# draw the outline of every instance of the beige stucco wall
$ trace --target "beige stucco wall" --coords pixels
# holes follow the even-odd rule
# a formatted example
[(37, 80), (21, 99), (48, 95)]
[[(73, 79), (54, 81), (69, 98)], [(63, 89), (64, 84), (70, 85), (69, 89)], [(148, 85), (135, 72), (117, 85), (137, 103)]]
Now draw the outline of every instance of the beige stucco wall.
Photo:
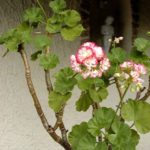
[[(43, 127), (37, 115), (33, 105), (31, 97), (27, 88), (26, 83), (24, 76), (24, 70), (23, 66), (22, 61), (19, 54), (15, 53), (10, 53), (4, 58), (0, 58), (0, 150), (62, 150), (62, 148), (53, 141), (46, 132)], [(20, 19), (22, 11), (23, 5), (21, 0), (15, 0), (11, 2), (11, 0), (0, 0), (0, 33), (1, 33), (10, 27), (15, 25)], [(42, 69), (38, 66), (38, 62), (31, 62), (31, 66), (33, 79), (36, 89), (44, 110), (48, 119), (51, 124), (54, 124), (55, 120), (53, 112), (49, 108), (47, 102), (47, 93), (44, 81), (44, 73)], [(55, 71), (52, 71), (52, 80), (54, 72), (63, 67), (69, 65), (69, 56), (76, 50), (80, 43), (79, 39), (71, 43), (62, 41), (61, 37), (55, 37), (55, 41), (52, 48), (59, 55), (61, 60), (61, 64), (57, 67)], [(72, 99), (68, 103), (65, 113), (64, 119), (66, 123), (66, 127), (70, 130), (73, 124), (79, 123), (83, 120), (87, 120), (91, 117), (90, 111), (86, 113), (79, 113), (75, 111), (75, 101), (79, 96), (79, 91), (75, 88)], [(147, 134), (143, 136), (142, 135), (140, 143), (137, 150), (150, 150), (150, 145), (149, 141), (150, 137), (150, 134)], [(114, 87), (109, 88), (110, 95), (108, 99), (102, 105), (106, 104), (107, 105), (115, 107), (115, 103), (118, 99), (116, 97)], [(0, 55), (1, 57), (6, 50), (0, 46)], [(33, 50), (27, 46), (27, 51), (31, 54)]]

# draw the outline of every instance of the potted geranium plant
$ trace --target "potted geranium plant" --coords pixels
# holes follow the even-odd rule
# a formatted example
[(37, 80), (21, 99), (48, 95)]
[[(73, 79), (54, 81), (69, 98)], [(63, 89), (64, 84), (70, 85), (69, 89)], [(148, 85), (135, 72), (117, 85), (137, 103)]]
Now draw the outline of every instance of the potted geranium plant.
[[(150, 46), (150, 41), (140, 38), (135, 39), (132, 50), (128, 53), (116, 44), (123, 38), (115, 38), (112, 42), (112, 47), (108, 55), (103, 50), (103, 48), (90, 41), (81, 44), (75, 55), (70, 55), (70, 67), (62, 68), (55, 76), (55, 80), (54, 85), (52, 85), (50, 75), (50, 70), (56, 67), (59, 63), (59, 59), (57, 55), (50, 51), (51, 37), (55, 34), (60, 33), (62, 37), (66, 40), (72, 41), (79, 36), (84, 29), (80, 22), (81, 18), (78, 12), (71, 9), (67, 9), (66, 4), (64, 0), (55, 0), (48, 3), (53, 13), (49, 18), (38, 1), (39, 7), (32, 8), (26, 11), (23, 17), (23, 22), (15, 28), (8, 31), (0, 36), (0, 44), (3, 44), (7, 48), (7, 52), (12, 51), (20, 53), (22, 59), (24, 64), (26, 81), (36, 109), (37, 113), (41, 120), (43, 126), (50, 136), (66, 150), (135, 150), (140, 138), (139, 133), (148, 133), (150, 130), (150, 104), (146, 101), (150, 95), (150, 66), (149, 64), (150, 58), (147, 54), (147, 51)], [(29, 62), (26, 54), (25, 47), (25, 43), (33, 43), (37, 50), (31, 57), (32, 60), (38, 60), (41, 66), (45, 72), (45, 76), (48, 93), (48, 101), (50, 108), (54, 111), (56, 118), (56, 122), (54, 126), (49, 124), (41, 106), (32, 82), (31, 72)], [(72, 93), (71, 92), (76, 84), (81, 92), (80, 98), (76, 102), (76, 111), (87, 111), (91, 106), (93, 110), (92, 117), (88, 122), (84, 121), (78, 125), (72, 126), (72, 131), (68, 131), (65, 127), (65, 123), (63, 120), (63, 115), (67, 102), (70, 98)], [(109, 94), (108, 88), (111, 84), (115, 84), (119, 94), (118, 104), (116, 104), (116, 109), (103, 107), (100, 104)], [(149, 76), (148, 87), (144, 87), (142, 76), (147, 74)], [(135, 99), (131, 98), (126, 95), (128, 90), (135, 93)], [(37, 34), (35, 29), (41, 25), (45, 30)], [(57, 130), (61, 130), (61, 135), (57, 135)]]

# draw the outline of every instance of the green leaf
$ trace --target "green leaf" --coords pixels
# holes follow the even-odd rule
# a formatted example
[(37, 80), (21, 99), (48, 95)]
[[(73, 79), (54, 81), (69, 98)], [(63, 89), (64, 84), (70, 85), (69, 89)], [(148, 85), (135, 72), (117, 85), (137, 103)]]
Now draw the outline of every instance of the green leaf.
[(7, 32), (1, 35), (0, 41), (1, 39), (1, 44), (5, 44), (4, 45), (8, 50), (13, 51), (17, 51), (18, 49), (18, 45), (21, 43), (20, 38), (19, 39), (16, 33), (17, 33), (17, 29), (15, 28), (13, 29), (11, 29)]
[(27, 42), (27, 43), (31, 41), (31, 35), (32, 29), (25, 23), (22, 24), (17, 27), (17, 31), (15, 35), (18, 39), (21, 39), (19, 40), (23, 43)]
[(88, 127), (86, 122), (82, 122), (80, 125), (76, 125), (72, 127), (72, 131), (70, 132), (68, 137), (69, 141), (69, 142), (71, 145), (73, 149), (73, 150), (77, 150), (78, 144), (82, 137), (84, 137), (87, 133), (87, 127)]
[(149, 117), (150, 111), (150, 104), (146, 102), (142, 102), (130, 100), (125, 104), (124, 104), (121, 110), (121, 114), (124, 119), (128, 121), (134, 121), (135, 125), (135, 126), (139, 132), (145, 134), (143, 133), (148, 133), (150, 130), (150, 115)]
[(112, 52), (108, 53), (108, 56), (111, 62), (116, 63), (120, 63), (124, 62), (127, 58), (127, 54), (122, 48), (118, 47), (111, 49), (111, 51)]
[(64, 18), (65, 17), (60, 14), (54, 14), (48, 19), (48, 23), (49, 22), (52, 24), (59, 23), (63, 23)]
[(49, 102), (48, 100), (49, 106), (49, 107), (53, 109), (55, 112), (59, 112), (62, 107), (62, 105), (63, 107), (70, 98), (71, 97), (71, 93), (67, 93), (66, 95), (61, 95), (61, 94), (54, 91), (52, 91), (51, 93), (50, 91), (49, 98)]
[(32, 7), (34, 8), (27, 9), (25, 12), (24, 16), (23, 17), (23, 21), (28, 22), (30, 25), (37, 26), (39, 22), (40, 23), (43, 19), (43, 15), (41, 9), (37, 7)]
[(58, 13), (65, 9), (66, 8), (66, 4), (65, 0), (54, 0), (50, 2), (49, 5), (52, 10), (54, 13)]
[(18, 49), (19, 44), (27, 42), (29, 42), (31, 38), (31, 34), (30, 36), (32, 29), (25, 23), (22, 24), (15, 28), (10, 30), (9, 31), (5, 33), (0, 36), (0, 43), (5, 45), (6, 48), (11, 51), (17, 51)]
[(61, 28), (62, 28), (62, 24), (60, 23), (52, 23), (51, 19), (48, 19), (46, 27), (46, 31), (48, 31), (50, 33), (55, 33), (60, 32)]
[(109, 134), (108, 136), (108, 140), (113, 144), (113, 150), (135, 150), (136, 148), (137, 143), (138, 145), (139, 140), (139, 136), (135, 130), (130, 129), (130, 127), (126, 124), (122, 122), (118, 121), (117, 121), (112, 124), (112, 129), (114, 133), (113, 134)]
[(119, 66), (119, 64), (124, 62), (128, 57), (127, 53), (126, 52), (126, 51), (119, 47), (117, 47), (110, 50), (112, 51), (108, 53), (108, 57), (111, 63), (111, 67), (110, 68), (107, 72), (106, 75), (108, 78), (113, 76), (114, 74), (114, 73), (118, 72)]
[(88, 78), (84, 79), (79, 73), (78, 75), (75, 76), (77, 77), (75, 77), (77, 81), (78, 87), (82, 90), (88, 90), (91, 86), (93, 83), (93, 79), (92, 78)]
[(19, 40), (16, 38), (12, 38), (14, 39), (8, 40), (5, 42), (5, 46), (8, 50), (13, 51), (17, 51), (18, 50)]
[(138, 145), (140, 138), (139, 134), (137, 133), (138, 132), (133, 129), (131, 129), (131, 133), (130, 144), (137, 145)]
[(108, 150), (108, 147), (106, 143), (104, 142), (99, 142), (94, 150)]
[(35, 36), (33, 40), (33, 44), (34, 44), (36, 48), (40, 49), (47, 48), (45, 47), (50, 46), (51, 43), (51, 39), (45, 35), (37, 35), (39, 36)]
[(114, 132), (114, 134), (110, 134), (108, 138), (111, 143), (118, 146), (119, 147), (123, 146), (125, 143), (129, 141), (129, 137), (131, 136), (131, 131), (128, 125), (125, 124), (121, 122), (117, 121), (113, 123), (111, 127)]
[(82, 92), (80, 97), (76, 103), (76, 110), (79, 111), (85, 111), (89, 108), (93, 101), (92, 100), (87, 92)]
[(73, 41), (74, 40), (81, 35), (82, 31), (84, 31), (84, 29), (82, 25), (80, 24), (79, 24), (71, 28), (70, 26), (70, 28), (68, 27), (69, 28), (66, 27), (61, 30), (61, 34), (64, 39), (69, 41)]
[(134, 47), (136, 47), (138, 51), (143, 52), (145, 53), (150, 47), (150, 41), (144, 38), (136, 38), (134, 42)]
[(56, 79), (55, 84), (54, 82), (55, 90), (55, 91), (60, 93), (62, 94), (66, 94), (66, 93), (71, 91), (76, 83), (76, 80), (73, 78), (74, 74), (74, 73), (71, 68), (67, 67), (67, 68), (62, 69), (57, 73), (55, 77)]
[(94, 78), (93, 77), (93, 82), (95, 87), (97, 88), (97, 87), (101, 88), (105, 87), (105, 82), (101, 79), (98, 77)]
[(102, 100), (107, 98), (108, 94), (108, 93), (107, 89), (103, 87), (104, 88), (99, 88), (98, 90), (92, 89), (94, 88), (89, 89), (89, 93), (91, 98), (92, 98), (93, 101), (97, 102), (101, 102)]
[(96, 148), (96, 138), (87, 132), (82, 138), (82, 140), (81, 138), (78, 144), (77, 150), (95, 150)]
[(37, 51), (31, 55), (31, 60), (34, 61), (38, 59), (38, 57), (42, 52), (42, 50), (38, 50), (40, 51)]
[(41, 66), (45, 69), (47, 70), (55, 68), (57, 65), (58, 63), (59, 65), (59, 59), (57, 55), (51, 53), (47, 55), (43, 54), (42, 53), (39, 57), (40, 65)]
[(16, 31), (16, 29), (10, 29), (10, 30), (5, 33), (4, 32), (1, 36), (0, 34), (0, 44), (3, 44), (12, 38), (12, 37)]
[(78, 23), (81, 19), (80, 15), (77, 11), (73, 10), (67, 10), (63, 12), (64, 16), (64, 22), (67, 26), (72, 27), (73, 27), (78, 24)]
[(96, 145), (96, 138), (92, 136), (92, 135), (87, 132), (87, 124), (88, 123), (84, 122), (79, 125), (75, 125), (72, 129), (72, 130), (69, 135), (69, 141), (71, 145), (73, 150), (97, 150), (95, 149)]
[(88, 131), (94, 136), (98, 136), (100, 133), (100, 129), (104, 128), (106, 129), (110, 128), (111, 123), (113, 122), (111, 121), (115, 118), (115, 120), (117, 117), (116, 118), (114, 117), (116, 116), (115, 111), (113, 109), (109, 108), (101, 107), (103, 108), (98, 109), (94, 115), (94, 116), (88, 123)]
[(129, 121), (133, 121), (135, 117), (135, 107), (134, 109), (135, 105), (135, 102), (130, 100), (125, 104), (124, 104), (121, 110), (121, 115), (125, 120)]

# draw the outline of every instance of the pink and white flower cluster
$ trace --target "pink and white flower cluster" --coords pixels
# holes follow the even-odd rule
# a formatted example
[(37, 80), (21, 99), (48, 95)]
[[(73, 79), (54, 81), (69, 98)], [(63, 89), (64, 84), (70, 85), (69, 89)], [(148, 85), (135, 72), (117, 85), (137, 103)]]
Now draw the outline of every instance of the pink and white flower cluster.
[(102, 48), (96, 45), (95, 43), (91, 42), (86, 42), (81, 45), (76, 54), (77, 55), (71, 55), (70, 59), (71, 61), (71, 66), (74, 71), (81, 74), (85, 80), (88, 77), (94, 78), (97, 77), (101, 77), (103, 73), (109, 69), (110, 65), (109, 59), (106, 56)]
[(141, 76), (146, 74), (147, 71), (146, 70), (145, 66), (141, 64), (137, 64), (132, 61), (127, 61), (125, 62), (120, 65), (121, 73), (117, 73), (116, 72), (115, 77), (119, 77), (124, 80), (133, 82), (133, 84), (134, 82), (136, 86), (136, 90), (138, 91), (144, 86), (142, 85), (144, 81), (141, 77)]

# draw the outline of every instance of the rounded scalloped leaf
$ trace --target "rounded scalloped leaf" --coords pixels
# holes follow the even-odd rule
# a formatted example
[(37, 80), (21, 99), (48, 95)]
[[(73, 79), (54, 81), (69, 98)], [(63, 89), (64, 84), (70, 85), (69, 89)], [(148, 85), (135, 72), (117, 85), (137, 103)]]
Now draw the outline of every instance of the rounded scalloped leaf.
[(61, 93), (62, 95), (66, 94), (66, 93), (71, 91), (74, 87), (74, 86), (76, 83), (76, 81), (73, 76), (74, 76), (74, 73), (71, 68), (67, 67), (63, 69), (62, 69), (55, 75), (56, 81), (54, 83), (54, 87), (55, 91)]
[(77, 26), (77, 24), (81, 19), (80, 15), (77, 11), (73, 10), (67, 10), (63, 12), (64, 16), (64, 22), (67, 26), (72, 27), (74, 27), (76, 24)]
[(90, 96), (93, 100), (93, 101), (97, 102), (101, 102), (103, 100), (107, 98), (108, 94), (108, 93), (107, 89), (103, 87), (104, 88), (100, 88), (97, 90), (91, 88), (90, 90), (89, 88), (89, 92)]
[(137, 143), (138, 145), (139, 140), (139, 136), (135, 130), (131, 129), (130, 128), (128, 125), (122, 122), (118, 121), (117, 121), (112, 124), (112, 129), (114, 133), (108, 135), (108, 139), (113, 146), (113, 149), (118, 150), (135, 150), (136, 148)]
[(108, 147), (106, 143), (104, 142), (97, 142), (95, 137), (93, 136), (87, 131), (88, 127), (87, 123), (86, 122), (82, 122), (80, 125), (76, 125), (71, 129), (73, 130), (69, 133), (69, 137), (68, 138), (73, 150), (108, 150)]
[(79, 98), (77, 102), (76, 100), (76, 110), (79, 111), (87, 111), (90, 106), (93, 102), (88, 93), (86, 92), (82, 92), (80, 98)]
[(47, 36), (45, 35), (38, 35), (33, 38), (33, 43), (36, 48), (40, 50), (47, 47), (48, 45), (49, 47), (51, 43), (51, 39)]
[(59, 65), (59, 59), (57, 55), (51, 53), (51, 54), (46, 55), (44, 54), (39, 55), (38, 58), (39, 56), (40, 66), (41, 66), (45, 69), (47, 70), (55, 68), (57, 65), (58, 63)]
[(49, 5), (51, 9), (52, 9), (54, 13), (58, 13), (62, 11), (62, 10), (66, 8), (66, 4), (65, 0), (52, 0), (54, 1), (50, 1)]
[(50, 91), (49, 98), (49, 102), (48, 100), (49, 106), (49, 107), (53, 109), (55, 113), (56, 112), (59, 112), (62, 107), (64, 106), (71, 96), (71, 93), (67, 93), (66, 95), (61, 95), (61, 94), (54, 91), (52, 91), (51, 93)]
[(36, 7), (34, 7), (26, 10), (24, 15), (23, 18), (24, 21), (27, 22), (31, 23), (33, 25), (36, 23), (38, 23), (42, 21), (43, 19), (43, 14), (40, 8)]
[(118, 63), (116, 64), (121, 63), (127, 59), (127, 55), (125, 51), (121, 48), (120, 47), (116, 47), (115, 49), (114, 47), (108, 55), (109, 58), (112, 63)]
[(128, 102), (124, 104), (121, 110), (121, 114), (124, 119), (128, 121), (133, 121), (135, 124), (135, 126), (139, 132), (145, 134), (143, 133), (147, 133), (150, 132), (150, 104), (146, 102), (138, 101), (129, 100)]
[(61, 34), (62, 36), (65, 40), (72, 41), (74, 40), (81, 35), (82, 31), (84, 31), (84, 29), (82, 25), (80, 24), (77, 25), (71, 28), (65, 28), (67, 27), (63, 28), (62, 27)]
[(110, 108), (107, 108), (103, 107), (99, 109), (98, 109), (95, 113), (93, 118), (88, 122), (88, 131), (94, 136), (98, 136), (100, 133), (100, 129), (104, 128), (106, 129), (110, 128), (110, 126), (112, 122), (113, 119), (117, 120), (115, 118), (116, 115), (114, 110)]
[(134, 42), (134, 46), (136, 47), (138, 51), (142, 52), (146, 52), (150, 47), (150, 41), (144, 38), (136, 38)]

